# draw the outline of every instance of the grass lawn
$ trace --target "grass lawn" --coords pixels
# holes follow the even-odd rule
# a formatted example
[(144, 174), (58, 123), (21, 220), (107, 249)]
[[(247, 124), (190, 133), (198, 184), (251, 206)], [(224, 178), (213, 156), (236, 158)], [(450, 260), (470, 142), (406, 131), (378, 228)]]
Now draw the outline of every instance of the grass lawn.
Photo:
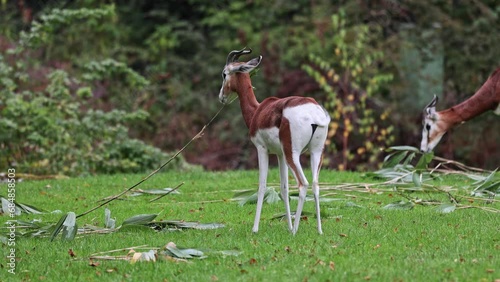
[[(374, 183), (382, 181), (365, 177), (360, 173), (331, 171), (323, 170), (321, 174), (322, 197), (332, 199), (321, 203), (324, 235), (318, 235), (314, 218), (304, 218), (296, 235), (292, 237), (284, 221), (272, 219), (273, 215), (284, 212), (282, 202), (264, 205), (259, 233), (251, 234), (255, 205), (249, 204), (241, 206), (231, 199), (237, 190), (257, 188), (258, 171), (204, 172), (179, 172), (169, 171), (158, 174), (137, 188), (143, 189), (173, 187), (184, 181), (177, 194), (170, 194), (155, 202), (149, 202), (154, 196), (124, 197), (107, 205), (119, 226), (125, 219), (138, 214), (160, 214), (155, 220), (178, 220), (223, 223), (226, 227), (212, 230), (191, 230), (158, 232), (141, 228), (129, 228), (109, 234), (93, 234), (79, 235), (72, 242), (57, 238), (52, 243), (49, 237), (35, 238), (18, 235), (15, 239), (15, 274), (9, 273), (8, 257), (11, 247), (4, 243), (1, 248), (0, 281), (500, 281), (500, 202), (487, 203), (482, 198), (463, 198), (471, 193), (462, 188), (474, 181), (462, 176), (444, 176), (432, 184), (449, 189), (451, 195), (465, 205), (471, 205), (479, 208), (459, 208), (449, 213), (439, 213), (435, 205), (416, 205), (411, 209), (383, 209), (386, 205), (400, 200), (417, 199), (450, 203), (450, 196), (443, 191), (410, 192), (392, 191), (387, 187), (380, 189), (332, 189), (342, 183)], [(145, 175), (115, 175), (57, 180), (24, 181), (16, 184), (16, 200), (45, 210), (49, 213), (39, 215), (23, 214), (17, 218), (27, 221), (57, 222), (62, 215), (70, 211), (80, 214), (99, 204), (98, 200), (117, 194), (142, 179)], [(240, 254), (227, 256), (208, 252), (206, 259), (194, 259), (187, 262), (166, 260), (154, 262), (113, 260), (89, 260), (92, 254), (135, 246), (162, 247), (172, 241), (179, 246), (211, 251), (238, 250)], [(79, 227), (89, 224), (104, 227), (104, 207), (76, 220)], [(279, 189), (277, 168), (269, 172), (269, 186)], [(313, 202), (306, 202), (304, 212), (314, 213)], [(7, 183), (1, 183), (0, 195), (7, 196)], [(1, 226), (10, 218), (4, 214), (0, 219)], [(298, 202), (292, 201), (292, 211)], [(125, 251), (110, 255), (125, 255)], [(50, 213), (57, 209), (63, 213)], [(487, 211), (483, 207), (495, 209)]]

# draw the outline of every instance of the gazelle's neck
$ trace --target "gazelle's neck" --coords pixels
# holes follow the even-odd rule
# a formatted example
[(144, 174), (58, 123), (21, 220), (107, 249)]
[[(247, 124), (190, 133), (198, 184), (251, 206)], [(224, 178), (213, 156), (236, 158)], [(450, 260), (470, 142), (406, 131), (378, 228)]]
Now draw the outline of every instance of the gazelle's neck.
[(259, 105), (259, 103), (256, 99), (255, 95), (253, 91), (249, 74), (245, 73), (238, 73), (233, 77), (237, 80), (236, 82), (237, 88), (236, 86), (235, 92), (237, 92), (239, 99), (243, 117), (248, 128), (250, 128), (251, 123), (254, 116), (255, 112)]
[(495, 93), (495, 89), (487, 81), (473, 96), (459, 104), (441, 112), (440, 111), (441, 116), (446, 116), (446, 119), (455, 124), (467, 121), (485, 112), (490, 110), (494, 110), (498, 106), (498, 102), (497, 93)]

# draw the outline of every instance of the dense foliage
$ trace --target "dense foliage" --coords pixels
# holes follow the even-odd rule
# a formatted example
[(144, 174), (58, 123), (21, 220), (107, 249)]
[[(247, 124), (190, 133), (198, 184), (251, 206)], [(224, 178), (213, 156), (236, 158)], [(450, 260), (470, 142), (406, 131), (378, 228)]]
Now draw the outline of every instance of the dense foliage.
[(339, 13), (332, 16), (334, 51), (329, 61), (313, 55), (309, 56), (312, 65), (304, 65), (305, 71), (314, 78), (321, 89), (326, 95), (324, 104), (332, 117), (327, 144), (327, 151), (330, 155), (340, 151), (337, 158), (337, 166), (338, 170), (374, 168), (378, 166), (381, 156), (385, 153), (379, 148), (385, 148), (394, 141), (393, 131), (395, 127), (386, 122), (390, 111), (381, 109), (375, 105), (373, 97), (392, 79), (392, 75), (378, 72), (374, 67), (374, 62), (380, 61), (383, 57), (383, 52), (374, 50), (367, 44), (371, 34), (379, 31), (366, 25), (346, 26), (346, 15), (342, 9)]
[[(259, 99), (270, 96), (309, 95), (321, 101), (332, 113), (331, 137), (325, 163), (328, 167), (340, 169), (368, 169), (380, 166), (383, 149), (392, 144), (418, 145), (420, 141), (420, 112), (434, 93), (442, 97), (438, 109), (453, 105), (473, 94), (499, 64), (500, 50), (496, 45), (500, 29), (500, 5), (495, 1), (454, 2), (391, 1), (291, 1), (124, 1), (110, 6), (96, 0), (35, 3), (19, 0), (1, 2), (0, 37), (1, 62), (0, 75), (1, 90), (0, 109), (2, 114), (0, 170), (12, 163), (37, 173), (85, 173), (127, 171), (151, 167), (162, 158), (160, 153), (142, 142), (147, 142), (165, 151), (177, 150), (194, 136), (218, 108), (217, 94), (220, 87), (220, 73), (228, 51), (246, 46), (265, 57), (253, 81)], [(256, 154), (248, 139), (239, 109), (235, 102), (184, 155), (190, 161), (212, 169), (247, 168), (256, 166)], [(452, 132), (438, 147), (436, 153), (474, 165), (490, 168), (498, 167), (500, 130), (494, 124), (495, 116), (487, 113)]]
[[(22, 33), (22, 38), (15, 49), (10, 49), (5, 56), (0, 56), (0, 66), (2, 90), (1, 95), (0, 145), (2, 149), (0, 153), (1, 167), (16, 166), (19, 171), (42, 174), (64, 174), (77, 175), (95, 173), (137, 172), (158, 167), (167, 156), (157, 148), (147, 145), (142, 141), (128, 137), (128, 126), (147, 117), (147, 112), (140, 110), (129, 112), (117, 109), (105, 112), (99, 109), (93, 109), (87, 100), (93, 95), (92, 88), (96, 82), (115, 77), (129, 87), (130, 91), (137, 91), (148, 85), (148, 81), (122, 63), (109, 59), (101, 61), (91, 61), (68, 71), (64, 68), (48, 68), (42, 71), (48, 74), (40, 81), (32, 80), (39, 68), (35, 64), (39, 58), (31, 48), (42, 46), (54, 33), (57, 28), (81, 19), (96, 19), (95, 26), (102, 17), (113, 15), (113, 9), (83, 10), (75, 11), (55, 10), (48, 16), (42, 18), (42, 22), (35, 22), (28, 33)], [(107, 91), (113, 91), (116, 87), (108, 87)]]

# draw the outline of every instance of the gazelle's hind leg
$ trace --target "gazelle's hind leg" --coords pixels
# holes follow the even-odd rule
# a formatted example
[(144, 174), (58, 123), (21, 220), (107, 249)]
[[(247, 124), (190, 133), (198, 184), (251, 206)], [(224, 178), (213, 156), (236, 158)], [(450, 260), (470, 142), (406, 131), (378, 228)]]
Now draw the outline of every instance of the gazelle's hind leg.
[(292, 231), (292, 224), (290, 206), (289, 201), (289, 197), (288, 170), (288, 166), (287, 166), (285, 157), (282, 155), (278, 157), (278, 161), (280, 173), (280, 186), (281, 196), (284, 202), (286, 215), (286, 218), (289, 230)]
[(305, 201), (307, 190), (309, 184), (303, 172), (300, 162), (300, 151), (293, 153), (292, 163), (288, 163), (294, 175), (298, 185), (299, 192), (299, 196), (298, 203), (295, 215), (294, 223), (293, 227), (292, 232), (295, 235), (298, 229), (301, 218), (303, 207)]
[(311, 158), (312, 182), (312, 189), (314, 197), (315, 203), (317, 222), (318, 233), (322, 235), (322, 229), (320, 213), (319, 192), (319, 175), (322, 164), (322, 158), (324, 146), (327, 135), (327, 127), (319, 127), (316, 131), (309, 145), (309, 149), (311, 153)]
[(319, 191), (319, 172), (321, 167), (322, 161), (322, 151), (317, 151), (315, 152), (311, 152), (311, 160), (312, 178), (313, 176), (312, 185), (312, 191), (314, 196), (316, 215), (317, 221), (317, 225), (318, 233), (320, 234), (324, 233), (322, 231), (321, 219), (320, 214)]

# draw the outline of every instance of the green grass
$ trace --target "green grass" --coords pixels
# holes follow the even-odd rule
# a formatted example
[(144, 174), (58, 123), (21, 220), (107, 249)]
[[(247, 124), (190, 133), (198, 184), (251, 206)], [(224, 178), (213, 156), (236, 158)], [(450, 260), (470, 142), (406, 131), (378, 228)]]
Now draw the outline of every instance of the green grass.
[[(1, 249), (0, 281), (254, 281), (494, 281), (500, 278), (500, 215), (496, 213), (475, 208), (461, 209), (445, 214), (437, 212), (434, 206), (417, 205), (411, 210), (383, 210), (384, 205), (409, 197), (450, 202), (445, 192), (425, 192), (399, 193), (385, 189), (369, 192), (361, 189), (349, 191), (322, 189), (322, 195), (329, 193), (336, 201), (321, 203), (322, 211), (328, 215), (323, 220), (323, 235), (317, 235), (315, 218), (304, 219), (295, 237), (290, 234), (284, 221), (271, 220), (272, 215), (285, 211), (281, 203), (264, 205), (259, 233), (251, 234), (255, 205), (240, 205), (231, 199), (235, 190), (257, 188), (258, 171), (235, 171), (231, 172), (167, 172), (158, 174), (139, 187), (140, 189), (173, 187), (185, 181), (178, 195), (171, 194), (153, 203), (147, 202), (153, 196), (125, 197), (107, 205), (118, 224), (128, 217), (139, 214), (161, 213), (157, 219), (224, 223), (226, 228), (210, 230), (188, 230), (177, 232), (157, 232), (140, 229), (124, 230), (109, 234), (80, 236), (69, 242), (58, 239), (16, 237), (16, 275), (9, 274), (6, 258), (11, 248), (4, 244)], [(117, 194), (141, 179), (145, 175), (117, 175), (59, 180), (29, 181), (17, 183), (16, 200), (49, 211), (59, 210), (79, 214), (97, 205), (100, 199)], [(142, 245), (160, 247), (172, 241), (179, 246), (215, 250), (238, 250), (242, 252), (239, 256), (224, 256), (211, 254), (206, 259), (183, 262), (161, 261), (155, 262), (99, 261), (97, 266), (89, 266), (89, 256), (94, 253)], [(375, 182), (379, 180), (363, 178), (361, 173), (340, 172), (323, 170), (321, 176), (323, 187), (344, 183)], [(447, 176), (435, 181), (436, 185), (451, 186), (453, 195), (468, 195), (462, 188), (472, 181), (460, 176)], [(103, 208), (78, 219), (78, 225), (91, 224), (103, 227), (104, 212)], [(39, 219), (45, 222), (57, 222), (62, 215), (49, 213), (41, 215), (22, 215), (19, 219), (28, 220)], [(500, 203), (486, 204), (481, 199), (474, 199), (473, 206), (500, 208)], [(269, 174), (270, 185), (277, 187), (278, 173), (274, 168)], [(0, 194), (6, 195), (7, 184), (0, 184)], [(313, 204), (307, 201), (305, 211), (314, 212)], [(10, 218), (0, 215), (1, 225)], [(69, 248), (76, 254), (75, 258), (69, 257)], [(460, 199), (465, 204), (471, 204), (465, 199)], [(297, 203), (292, 201), (292, 210)]]

